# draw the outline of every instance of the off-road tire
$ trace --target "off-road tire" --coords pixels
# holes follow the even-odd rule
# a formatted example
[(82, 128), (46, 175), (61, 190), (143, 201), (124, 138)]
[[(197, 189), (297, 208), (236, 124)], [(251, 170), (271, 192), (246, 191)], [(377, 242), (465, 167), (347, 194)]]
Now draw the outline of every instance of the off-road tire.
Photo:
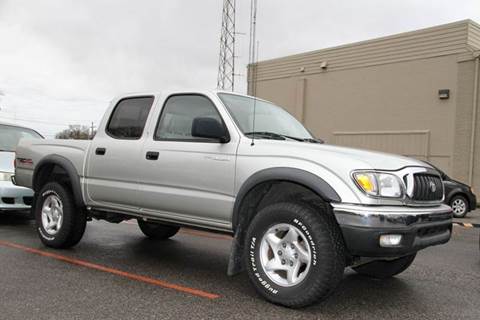
[[(270, 205), (262, 209), (254, 218), (248, 228), (245, 245), (244, 263), (251, 281), (258, 293), (270, 302), (292, 308), (300, 308), (325, 299), (331, 294), (343, 278), (345, 266), (345, 247), (341, 232), (331, 212), (326, 208), (320, 208), (306, 203), (296, 202), (283, 202)], [(292, 286), (281, 286), (272, 281), (266, 273), (261, 263), (260, 252), (261, 242), (264, 235), (271, 227), (279, 224), (289, 224), (295, 226), (308, 240), (311, 251), (311, 261), (310, 268), (302, 281)]]
[[(45, 246), (60, 249), (70, 248), (76, 245), (82, 238), (86, 228), (87, 217), (85, 210), (76, 206), (74, 200), (72, 193), (69, 187), (57, 182), (49, 182), (43, 186), (35, 198), (35, 204), (34, 213), (37, 231), (42, 242)], [(42, 207), (45, 200), (49, 195), (57, 195), (63, 206), (63, 221), (61, 227), (55, 235), (48, 234), (42, 223)]]
[(370, 277), (378, 279), (383, 279), (392, 277), (401, 273), (407, 269), (413, 262), (417, 254), (414, 254), (406, 256), (393, 260), (381, 260), (375, 261), (353, 268), (357, 273)]
[(177, 234), (180, 228), (176, 226), (172, 226), (163, 224), (148, 222), (138, 219), (138, 224), (141, 231), (148, 237), (152, 239), (159, 240), (165, 240), (170, 238)]

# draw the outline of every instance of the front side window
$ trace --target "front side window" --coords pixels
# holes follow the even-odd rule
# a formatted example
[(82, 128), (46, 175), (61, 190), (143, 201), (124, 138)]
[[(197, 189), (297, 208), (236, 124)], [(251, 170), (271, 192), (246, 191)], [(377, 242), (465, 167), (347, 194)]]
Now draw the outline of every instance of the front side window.
[(107, 126), (107, 133), (111, 136), (118, 139), (138, 139), (142, 136), (146, 121), (154, 100), (153, 95), (148, 97), (143, 97), (127, 98), (120, 101), (115, 108)]
[(194, 119), (198, 117), (205, 117), (212, 118), (222, 123), (221, 118), (215, 106), (207, 97), (199, 95), (175, 95), (168, 98), (163, 108), (155, 135), (155, 140), (174, 140), (197, 141), (205, 141), (205, 138), (192, 137), (192, 124)]
[[(274, 134), (301, 139), (312, 139), (313, 137), (303, 125), (284, 109), (266, 101), (261, 100), (250, 97), (224, 93), (219, 93), (218, 95), (233, 117), (240, 129), (245, 135), (249, 135), (253, 132)], [(254, 121), (254, 113), (255, 115), (255, 124)]]
[(18, 144), (19, 140), (23, 138), (32, 139), (42, 139), (43, 137), (35, 131), (30, 129), (19, 127), (7, 125), (0, 125), (0, 151), (5, 151), (14, 152)]

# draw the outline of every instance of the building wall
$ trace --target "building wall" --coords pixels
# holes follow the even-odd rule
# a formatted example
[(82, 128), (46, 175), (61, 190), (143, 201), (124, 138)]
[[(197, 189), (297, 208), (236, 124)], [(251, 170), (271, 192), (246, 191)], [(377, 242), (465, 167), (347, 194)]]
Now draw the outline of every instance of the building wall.
[(480, 190), (480, 103), (478, 97), (480, 93), (480, 81), (478, 81), (477, 94), (477, 109), (474, 151), (473, 172), (472, 182), (469, 177), (470, 167), (471, 141), (472, 133), (472, 121), (474, 104), (474, 85), (475, 63), (473, 60), (459, 62), (458, 74), (457, 105), (457, 110), (455, 120), (454, 161), (453, 176), (458, 179), (466, 183), (471, 183), (475, 190)]
[[(260, 80), (256, 83), (256, 91), (258, 96), (274, 102), (284, 107), (301, 121), (317, 136), (331, 143), (381, 150), (429, 160), (443, 169), (448, 173), (452, 173), (452, 164), (458, 67), (456, 55), (439, 57), (334, 71), (276, 79)], [(450, 89), (450, 99), (441, 101), (438, 97), (438, 89)]]

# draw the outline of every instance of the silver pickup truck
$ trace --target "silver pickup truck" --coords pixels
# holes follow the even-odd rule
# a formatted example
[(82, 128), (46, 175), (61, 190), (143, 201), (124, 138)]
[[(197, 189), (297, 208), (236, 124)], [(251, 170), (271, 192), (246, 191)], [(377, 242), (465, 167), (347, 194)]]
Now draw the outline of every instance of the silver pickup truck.
[(246, 269), (253, 285), (262, 296), (273, 303), (291, 307), (301, 307), (326, 298), (341, 281), (346, 266), (361, 274), (378, 278), (387, 278), (401, 273), (411, 265), (418, 251), (427, 247), (448, 242), (452, 232), (451, 209), (442, 203), (444, 193), (442, 181), (438, 172), (424, 163), (409, 158), (324, 144), (313, 136), (290, 114), (270, 102), (248, 96), (223, 92), (193, 91), (162, 94), (140, 94), (123, 96), (113, 100), (92, 141), (39, 140), (21, 140), (16, 151), (15, 183), (35, 190), (35, 213), (39, 237), (46, 246), (57, 248), (71, 247), (80, 242), (88, 220), (101, 219), (116, 223), (136, 218), (141, 231), (150, 238), (160, 240), (173, 237), (182, 225), (234, 235), (228, 270), (230, 276)]

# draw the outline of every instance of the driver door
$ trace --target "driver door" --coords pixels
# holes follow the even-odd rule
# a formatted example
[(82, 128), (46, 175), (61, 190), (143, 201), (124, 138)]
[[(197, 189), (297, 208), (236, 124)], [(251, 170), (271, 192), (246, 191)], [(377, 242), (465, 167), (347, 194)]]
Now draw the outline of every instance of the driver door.
[(229, 222), (234, 200), (234, 183), (236, 152), (238, 140), (232, 139), (226, 143), (222, 143), (216, 140), (193, 137), (191, 133), (193, 120), (197, 117), (211, 117), (224, 124), (222, 118), (215, 105), (208, 97), (198, 94), (177, 94), (167, 98), (160, 114), (153, 137), (149, 137), (145, 143), (140, 161), (140, 197), (143, 210), (152, 214), (170, 219), (208, 226), (220, 226), (224, 228)]

